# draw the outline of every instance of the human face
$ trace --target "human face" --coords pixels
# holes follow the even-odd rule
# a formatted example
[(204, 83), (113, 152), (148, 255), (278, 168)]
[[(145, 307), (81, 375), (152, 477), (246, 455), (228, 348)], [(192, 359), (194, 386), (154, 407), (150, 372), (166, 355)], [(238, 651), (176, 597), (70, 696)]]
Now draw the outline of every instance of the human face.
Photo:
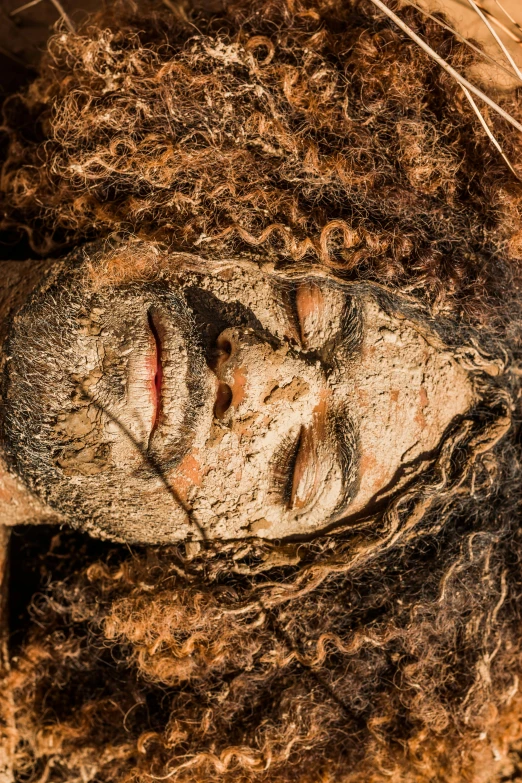
[(104, 536), (135, 542), (164, 543), (184, 538), (233, 539), (255, 535), (270, 538), (313, 534), (364, 510), (402, 485), (411, 468), (430, 458), (450, 424), (473, 404), (471, 379), (435, 334), (387, 304), (376, 288), (345, 287), (314, 276), (290, 284), (252, 264), (237, 262), (205, 273), (189, 272), (152, 283), (94, 289), (83, 266), (71, 261), (49, 275), (15, 319), (7, 345), (4, 428), (11, 461), (31, 489), (70, 520)]

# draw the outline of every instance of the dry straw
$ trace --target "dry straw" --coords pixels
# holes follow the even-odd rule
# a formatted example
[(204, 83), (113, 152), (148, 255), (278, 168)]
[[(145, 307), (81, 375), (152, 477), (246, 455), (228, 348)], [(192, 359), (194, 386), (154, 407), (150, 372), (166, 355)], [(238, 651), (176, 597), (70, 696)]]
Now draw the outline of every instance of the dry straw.
[[(484, 116), (471, 94), (482, 100), (501, 117), (522, 133), (522, 126), (519, 122), (481, 90), (473, 84), (454, 68), (419, 36), (396, 14), (381, 0), (371, 0), (372, 3), (384, 13), (450, 75), (462, 86), (465, 95), (486, 133), (512, 173), (520, 180), (519, 175), (503, 150), (498, 140), (490, 129)], [(489, 12), (486, 16), (481, 7), (472, 0), (468, 0), (469, 4), (486, 26), (511, 66), (512, 73), (522, 82), (522, 74), (507, 48), (493, 28), (487, 17), (493, 18)], [(475, 50), (478, 49), (454, 30), (445, 25), (414, 3), (409, 4), (426, 14), (429, 18), (434, 19), (451, 31)], [(506, 14), (513, 24), (520, 27), (510, 16)], [(488, 60), (493, 59), (483, 53)], [(506, 13), (501, 5), (497, 3), (502, 10)], [(504, 66), (500, 66), (503, 70), (507, 70)]]

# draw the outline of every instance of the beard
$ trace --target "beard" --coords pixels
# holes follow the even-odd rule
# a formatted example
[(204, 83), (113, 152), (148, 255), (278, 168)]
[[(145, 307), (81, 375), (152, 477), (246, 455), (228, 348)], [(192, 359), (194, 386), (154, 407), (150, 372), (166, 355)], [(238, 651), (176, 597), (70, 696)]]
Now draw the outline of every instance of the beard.
[[(168, 486), (166, 475), (186, 454), (206, 400), (205, 357), (186, 302), (163, 284), (120, 287), (116, 290), (95, 291), (86, 278), (80, 253), (72, 255), (40, 284), (10, 326), (6, 348), (10, 358), (3, 377), (3, 397), (2, 426), (5, 448), (12, 467), (31, 491), (73, 523), (120, 540), (148, 540), (140, 536), (144, 512), (137, 499), (150, 510), (149, 529), (153, 529), (159, 506), (176, 507), (175, 493), (164, 491), (160, 497), (156, 487)], [(168, 400), (151, 431), (147, 392), (139, 396), (129, 387), (134, 353), (142, 358), (150, 330), (148, 320), (151, 310), (162, 313), (162, 323), (169, 341), (179, 350), (173, 361), (164, 361), (162, 388)], [(134, 410), (144, 400), (143, 420)], [(153, 543), (163, 543), (163, 536), (151, 533)], [(174, 416), (167, 403), (175, 397)]]

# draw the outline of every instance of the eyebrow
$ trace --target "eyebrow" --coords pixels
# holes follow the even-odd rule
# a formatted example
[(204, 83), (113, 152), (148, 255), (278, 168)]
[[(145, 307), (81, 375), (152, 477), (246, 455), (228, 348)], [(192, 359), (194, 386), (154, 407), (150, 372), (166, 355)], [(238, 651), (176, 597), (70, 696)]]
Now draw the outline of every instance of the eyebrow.
[(356, 294), (351, 294), (343, 289), (345, 296), (345, 304), (341, 318), (340, 331), (339, 329), (340, 339), (338, 347), (351, 354), (359, 350), (364, 336), (364, 319), (363, 306), (360, 297)]

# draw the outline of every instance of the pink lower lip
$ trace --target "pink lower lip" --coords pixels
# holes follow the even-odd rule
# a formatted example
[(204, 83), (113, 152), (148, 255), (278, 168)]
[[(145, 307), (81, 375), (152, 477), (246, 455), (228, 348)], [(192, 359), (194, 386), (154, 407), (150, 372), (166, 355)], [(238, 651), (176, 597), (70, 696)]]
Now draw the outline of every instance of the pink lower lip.
[(153, 349), (147, 361), (148, 376), (150, 380), (150, 389), (153, 406), (152, 428), (153, 430), (158, 421), (161, 407), (161, 393), (163, 374), (161, 359), (161, 341), (151, 313), (148, 313), (148, 322), (154, 343)]

